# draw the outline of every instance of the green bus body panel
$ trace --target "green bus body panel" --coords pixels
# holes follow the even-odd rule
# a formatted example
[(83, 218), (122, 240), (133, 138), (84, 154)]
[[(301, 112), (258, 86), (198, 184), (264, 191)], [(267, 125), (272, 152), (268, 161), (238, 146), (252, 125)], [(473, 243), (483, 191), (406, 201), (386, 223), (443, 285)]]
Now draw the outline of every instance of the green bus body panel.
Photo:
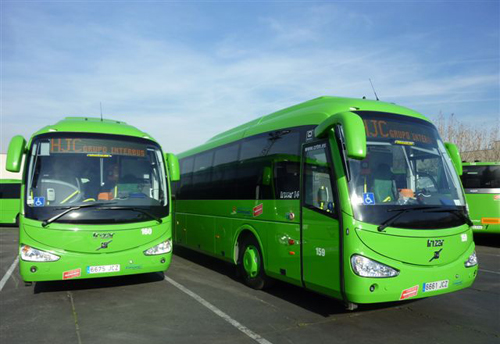
[(32, 137), (51, 132), (69, 132), (92, 133), (97, 133), (115, 135), (120, 135), (145, 138), (155, 141), (149, 134), (141, 131), (134, 127), (129, 125), (125, 122), (108, 119), (104, 119), (89, 117), (67, 117), (53, 125), (46, 126), (35, 133)]
[[(403, 263), (424, 266), (437, 266), (449, 264), (455, 261), (467, 251), (468, 251), (473, 241), (472, 235), (470, 235), (468, 226), (431, 232), (423, 230), (416, 230), (400, 229), (389, 227), (383, 232), (378, 232), (375, 226), (362, 224), (356, 228), (356, 233), (365, 246), (381, 255)], [(439, 247), (433, 247), (429, 240), (443, 240), (443, 245)], [(439, 259), (433, 259), (435, 251), (442, 249)]]
[(20, 208), (20, 199), (0, 199), (0, 224), (12, 224), (16, 223), (16, 217), (18, 216)]
[[(474, 224), (473, 231), (477, 233), (493, 233), (500, 234), (500, 223), (496, 224), (490, 224), (481, 222), (483, 218), (494, 219), (498, 219), (500, 222), (500, 193), (481, 193), (479, 188), (477, 193), (470, 192), (465, 188), (465, 194), (469, 210), (469, 214), (471, 219)], [(499, 166), (500, 162), (477, 162), (475, 163), (463, 163), (462, 166), (493, 166), (491, 165)]]
[(482, 218), (493, 218), (500, 219), (500, 194), (478, 194), (466, 193), (466, 198), (469, 208), (470, 217), (475, 226), (480, 226), (483, 228), (479, 229), (473, 228), (474, 232), (480, 233), (487, 232), (500, 234), (500, 224), (482, 224)]
[[(411, 298), (419, 298), (452, 292), (471, 286), (477, 274), (478, 267), (465, 268), (465, 263), (475, 249), (470, 228), (463, 226), (455, 228), (431, 230), (412, 230), (387, 227), (383, 233), (379, 233), (376, 226), (356, 221), (353, 216), (348, 187), (340, 151), (331, 124), (337, 121), (330, 118), (341, 113), (346, 116), (355, 111), (378, 111), (429, 120), (412, 110), (392, 104), (376, 101), (330, 97), (320, 97), (259, 118), (215, 136), (204, 144), (178, 155), (180, 159), (226, 144), (268, 131), (324, 123), (324, 129), (318, 129), (317, 134), (326, 138), (330, 146), (339, 205), (335, 205), (338, 218), (333, 218), (301, 206), (300, 200), (175, 200), (174, 243), (237, 264), (237, 242), (240, 231), (249, 230), (254, 234), (261, 246), (265, 271), (268, 276), (300, 286), (346, 301), (357, 303), (368, 303), (398, 301), (405, 290), (417, 286), (418, 292)], [(350, 261), (353, 254), (363, 255), (401, 271), (398, 276), (390, 278), (367, 278), (356, 275), (352, 269)], [(422, 292), (423, 283), (435, 282), (449, 279), (448, 288), (430, 292)], [(436, 251), (442, 247), (427, 247), (427, 240), (444, 239), (444, 251), (438, 262), (430, 261)], [(255, 216), (254, 209), (261, 205), (263, 212)], [(295, 215), (293, 221), (286, 216), (291, 213)], [(346, 146), (352, 137), (346, 138)], [(367, 138), (363, 130), (362, 137)]]
[[(340, 260), (340, 234), (339, 221), (325, 216), (309, 209), (303, 207), (302, 211), (303, 223), (303, 236), (302, 240), (303, 254), (303, 269), (304, 283), (307, 288), (333, 297), (341, 299)], [(324, 255), (318, 255), (317, 248), (324, 250)]]
[[(21, 202), (20, 198), (4, 198), (3, 195), (0, 199), (0, 224), (16, 224), (16, 219), (20, 211), (21, 206)], [(0, 184), (21, 184), (21, 181), (17, 179), (0, 179)]]
[[(60, 260), (49, 262), (36, 262), (20, 260), (19, 267), (21, 275), (24, 281), (29, 282), (63, 280), (65, 273), (79, 272), (70, 279), (98, 278), (163, 271), (167, 270), (171, 262), (172, 252), (157, 255), (145, 256), (144, 251), (172, 238), (172, 203), (169, 199), (170, 215), (163, 217), (161, 225), (156, 221), (150, 221), (114, 224), (93, 224), (89, 225), (52, 222), (43, 228), (40, 221), (24, 218), (23, 213), (23, 201), (25, 192), (23, 183), (21, 190), (21, 207), (19, 243), (60, 256)], [(79, 133), (95, 133), (143, 138), (151, 141), (156, 142), (150, 135), (121, 121), (88, 117), (68, 117), (55, 124), (47, 126), (33, 134), (29, 142), (28, 147), (36, 136), (43, 134), (56, 132)], [(103, 273), (88, 273), (87, 268), (91, 266), (116, 265), (120, 264), (120, 271)], [(105, 249), (98, 249), (102, 243), (111, 240)], [(169, 175), (168, 165), (164, 156), (167, 179)], [(112, 239), (107, 237), (110, 233), (114, 234)], [(170, 180), (166, 181), (170, 191)], [(143, 228), (149, 229), (143, 234)], [(37, 272), (31, 272), (34, 267)]]
[[(165, 223), (159, 224), (155, 221), (143, 222), (126, 224), (106, 225), (79, 225), (58, 223), (55, 227), (53, 223), (44, 228), (36, 221), (25, 219), (23, 229), (25, 236), (29, 239), (45, 246), (50, 246), (54, 249), (61, 250), (66, 252), (89, 253), (94, 254), (100, 247), (101, 242), (108, 240), (108, 237), (104, 239), (98, 235), (109, 236), (110, 242), (107, 249), (102, 251), (105, 254), (134, 249), (146, 245), (154, 246), (155, 242), (159, 240), (167, 234), (171, 232), (171, 223)], [(145, 235), (140, 231), (144, 228), (152, 228), (152, 234)]]

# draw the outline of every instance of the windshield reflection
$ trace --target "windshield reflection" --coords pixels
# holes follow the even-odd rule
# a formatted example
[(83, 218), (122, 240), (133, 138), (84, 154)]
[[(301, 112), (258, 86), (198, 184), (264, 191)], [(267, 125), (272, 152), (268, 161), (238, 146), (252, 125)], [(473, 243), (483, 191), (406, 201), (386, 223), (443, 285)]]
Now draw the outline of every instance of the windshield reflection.
[[(32, 146), (27, 175), (26, 200), (26, 212), (28, 218), (46, 220), (60, 213), (61, 207), (78, 207), (77, 212), (57, 219), (58, 222), (73, 222), (89, 220), (110, 219), (109, 213), (90, 209), (89, 204), (98, 203), (105, 207), (110, 204), (131, 207), (151, 208), (156, 212), (155, 216), (164, 216), (167, 203), (167, 189), (162, 154), (158, 146), (150, 141), (106, 135), (87, 135), (76, 137), (71, 137), (51, 136), (46, 135), (35, 140)], [(131, 215), (115, 214), (120, 222), (144, 220), (135, 213), (128, 211)]]
[[(361, 113), (367, 131), (367, 157), (363, 160), (348, 160), (352, 177), (349, 183), (351, 202), (356, 219), (367, 222), (380, 225), (395, 214), (390, 212), (402, 208), (425, 210), (426, 205), (431, 208), (440, 207), (465, 210), (465, 202), (459, 180), (435, 127), (431, 124), (424, 121), (395, 115), (375, 113)], [(403, 214), (398, 220), (398, 225), (406, 228), (429, 227), (416, 218), (430, 219), (430, 215), (421, 211), (415, 211), (413, 215)], [(456, 218), (443, 212), (441, 217), (446, 217), (446, 221), (458, 224)], [(439, 215), (433, 214), (433, 221), (439, 221)], [(415, 224), (409, 223), (408, 216), (415, 219)], [(438, 227), (445, 224), (434, 223)]]

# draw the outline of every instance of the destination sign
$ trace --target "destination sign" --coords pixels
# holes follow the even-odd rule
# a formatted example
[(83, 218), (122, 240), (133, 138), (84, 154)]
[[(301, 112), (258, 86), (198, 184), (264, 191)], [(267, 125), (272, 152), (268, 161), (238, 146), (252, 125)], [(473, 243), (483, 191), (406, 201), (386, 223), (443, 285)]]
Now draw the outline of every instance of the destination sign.
[(367, 138), (386, 139), (396, 140), (398, 144), (412, 145), (412, 143), (435, 144), (436, 140), (434, 133), (428, 127), (396, 121), (392, 121), (388, 119), (363, 119)]
[(69, 153), (86, 154), (90, 156), (105, 157), (115, 155), (125, 156), (144, 157), (146, 156), (146, 148), (142, 145), (131, 142), (112, 140), (89, 139), (83, 138), (52, 138), (50, 141), (50, 153), (52, 154)]

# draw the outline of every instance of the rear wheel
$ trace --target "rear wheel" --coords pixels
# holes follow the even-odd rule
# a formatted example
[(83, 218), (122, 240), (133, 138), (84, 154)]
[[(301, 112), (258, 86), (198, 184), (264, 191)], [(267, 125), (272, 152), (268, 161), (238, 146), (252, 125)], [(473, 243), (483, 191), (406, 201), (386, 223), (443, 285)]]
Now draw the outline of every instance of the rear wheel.
[(245, 283), (250, 287), (258, 290), (266, 288), (270, 285), (270, 279), (265, 274), (263, 264), (262, 254), (258, 243), (254, 236), (250, 235), (242, 240), (240, 248), (241, 248), (240, 253), (239, 264), (238, 264), (240, 275), (242, 275)]

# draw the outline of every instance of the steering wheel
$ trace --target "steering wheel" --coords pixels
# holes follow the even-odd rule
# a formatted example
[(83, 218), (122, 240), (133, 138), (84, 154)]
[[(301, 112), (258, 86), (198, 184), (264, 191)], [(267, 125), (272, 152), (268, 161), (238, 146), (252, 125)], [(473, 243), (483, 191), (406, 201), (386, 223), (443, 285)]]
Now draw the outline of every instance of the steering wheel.
[(59, 192), (57, 193), (68, 190), (68, 192), (63, 193), (66, 197), (61, 200), (58, 204), (69, 204), (74, 203), (80, 201), (83, 197), (80, 186), (79, 179), (75, 178), (77, 186), (74, 185), (68, 182), (63, 181), (54, 179), (43, 179), (42, 182), (46, 187), (47, 184), (51, 184), (58, 185), (54, 188)]

